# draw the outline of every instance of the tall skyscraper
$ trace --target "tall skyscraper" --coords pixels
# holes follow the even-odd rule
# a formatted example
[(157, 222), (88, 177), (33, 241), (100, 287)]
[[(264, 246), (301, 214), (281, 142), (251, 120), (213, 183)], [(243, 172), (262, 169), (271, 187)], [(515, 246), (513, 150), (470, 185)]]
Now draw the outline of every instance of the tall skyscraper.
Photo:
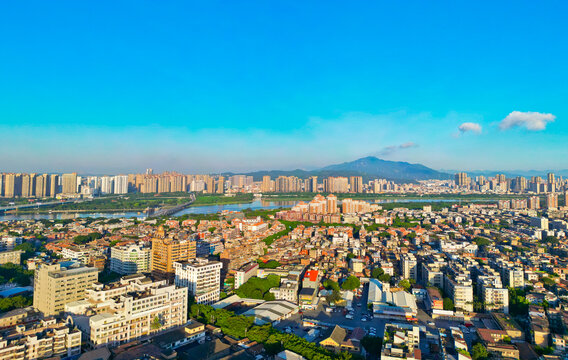
[(112, 177), (108, 176), (103, 176), (99, 179), (101, 184), (100, 189), (102, 194), (113, 194), (114, 188), (114, 181)]
[(49, 192), (48, 196), (53, 197), (55, 197), (59, 192), (59, 175), (53, 174), (51, 176), (50, 174), (49, 187)]
[(558, 201), (557, 194), (555, 193), (551, 193), (547, 195), (546, 201), (547, 209), (557, 209), (558, 207)]
[(470, 180), (467, 174), (468, 173), (462, 172), (455, 174), (455, 180), (456, 186), (460, 187), (464, 187), (469, 186)]
[(354, 176), (350, 177), (350, 192), (355, 193), (362, 193), (363, 191), (363, 180), (361, 176)]
[(225, 180), (223, 176), (219, 176), (219, 177), (217, 181), (216, 193), (221, 194), (225, 193), (224, 192), (224, 180)]
[(310, 176), (312, 177), (308, 178), (306, 184), (307, 184), (307, 188), (306, 191), (308, 192), (312, 192), (314, 193), (318, 191), (318, 185), (317, 181), (318, 177), (316, 176)]
[(540, 208), (540, 197), (538, 196), (532, 196), (528, 198), (528, 208), (532, 210), (536, 210)]
[(271, 177), (266, 175), (262, 177), (261, 192), (270, 192), (272, 191), (271, 186)]
[(555, 186), (556, 188), (555, 174), (553, 173), (548, 173), (547, 177), (548, 183), (548, 192), (554, 192), (556, 191)]
[(47, 196), (48, 192), (48, 187), (49, 177), (46, 173), (41, 175), (37, 175), (36, 177), (35, 188), (35, 196), (39, 198), (43, 198)]
[(326, 203), (327, 213), (334, 214), (338, 212), (337, 199), (337, 198), (335, 195), (331, 194), (326, 197)]
[(77, 182), (77, 173), (71, 173), (67, 174), (63, 174), (62, 177), (62, 193), (65, 194), (77, 194), (77, 187), (78, 189)]
[(128, 176), (126, 175), (116, 175), (118, 176), (114, 176), (113, 181), (114, 179), (113, 189), (113, 193), (116, 194), (124, 194), (128, 193)]
[(21, 185), (22, 187), (21, 178), (21, 174), (20, 174), (8, 173), (10, 174), (6, 174), (5, 178), (4, 193), (6, 198), (11, 198), (22, 195), (21, 194)]

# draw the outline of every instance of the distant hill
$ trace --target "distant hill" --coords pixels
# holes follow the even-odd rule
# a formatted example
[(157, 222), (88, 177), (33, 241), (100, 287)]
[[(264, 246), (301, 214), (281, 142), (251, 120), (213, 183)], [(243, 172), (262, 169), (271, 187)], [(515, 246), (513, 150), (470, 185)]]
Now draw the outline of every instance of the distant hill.
[(398, 180), (414, 180), (437, 179), (450, 179), (452, 175), (437, 171), (420, 164), (412, 164), (407, 162), (391, 161), (381, 159), (370, 156), (350, 162), (346, 162), (341, 164), (332, 165), (319, 169), (319, 171), (348, 172), (358, 173), (374, 177)]
[[(309, 171), (299, 169), (293, 170), (281, 170), (257, 171), (244, 174), (253, 177), (255, 181), (261, 180), (262, 176), (269, 175), (273, 179), (279, 176), (296, 176), (300, 178), (306, 178), (310, 176), (316, 176), (324, 178), (331, 176), (363, 176), (364, 181), (376, 178), (382, 178), (398, 182), (404, 182), (431, 179), (451, 179), (453, 175), (437, 171), (420, 164), (413, 164), (406, 162), (390, 161), (381, 159), (374, 157), (366, 157), (351, 162), (347, 162), (340, 164), (330, 165), (322, 168)], [(229, 177), (233, 173), (226, 173)]]

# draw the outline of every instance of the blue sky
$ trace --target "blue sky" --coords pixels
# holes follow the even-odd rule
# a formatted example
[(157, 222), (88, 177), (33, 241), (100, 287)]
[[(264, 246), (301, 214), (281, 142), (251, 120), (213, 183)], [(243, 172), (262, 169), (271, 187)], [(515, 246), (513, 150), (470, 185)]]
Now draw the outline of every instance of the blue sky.
[(568, 31), (564, 21), (568, 6), (565, 1), (457, 2), (398, 2), (290, 1), (226, 2), (77, 1), (39, 2), (19, 1), (0, 4), (0, 171), (72, 171), (100, 173), (139, 171), (149, 168), (190, 172), (241, 171), (263, 169), (315, 168), (374, 154), (385, 159), (422, 163), (437, 169), (568, 169), (567, 82)]

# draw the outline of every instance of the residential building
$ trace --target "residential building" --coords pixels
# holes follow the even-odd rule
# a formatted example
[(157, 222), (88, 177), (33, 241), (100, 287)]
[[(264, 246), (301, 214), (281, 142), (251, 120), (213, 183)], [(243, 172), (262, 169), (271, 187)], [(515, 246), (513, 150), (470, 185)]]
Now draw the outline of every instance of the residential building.
[(82, 335), (81, 331), (64, 321), (51, 318), (47, 318), (29, 323), (25, 323), (19, 324), (5, 332), (0, 340), (0, 360), (25, 360), (49, 358), (67, 358), (78, 357), (81, 353), (81, 343)]
[(123, 275), (133, 274), (145, 272), (149, 272), (150, 270), (151, 248), (136, 244), (127, 244), (129, 245), (116, 246), (111, 248), (110, 266), (110, 270)]
[(56, 315), (64, 311), (65, 304), (84, 298), (86, 290), (92, 286), (92, 284), (98, 281), (98, 268), (78, 266), (69, 262), (61, 262), (52, 264), (42, 263), (38, 265), (34, 275), (34, 291), (33, 306), (47, 316)]
[(202, 258), (197, 258), (190, 261), (184, 262), (175, 262), (173, 266), (175, 270), (175, 285), (181, 287), (188, 287), (190, 295), (194, 297), (197, 304), (212, 304), (220, 299), (220, 279), (222, 266), (222, 262), (212, 261)]
[(0, 264), (8, 264), (6, 263), (20, 264), (21, 260), (21, 254), (24, 252), (20, 250), (15, 250), (13, 251), (4, 251), (0, 252)]
[(158, 231), (158, 237), (153, 239), (152, 238), (151, 270), (153, 274), (170, 279), (173, 279), (175, 274), (175, 270), (173, 266), (174, 262), (182, 262), (191, 260), (196, 258), (196, 242), (191, 239), (181, 239), (165, 238), (165, 232), (161, 226)]
[(256, 262), (252, 262), (247, 264), (246, 264), (239, 269), (235, 273), (235, 279), (234, 288), (237, 289), (246, 282), (252, 277), (257, 276), (259, 267), (259, 264)]
[(99, 283), (94, 284), (87, 290), (85, 299), (69, 303), (65, 307), (66, 312), (71, 316), (75, 324), (84, 332), (89, 347), (96, 348), (104, 346), (113, 347), (178, 326), (184, 325), (187, 321), (188, 288), (167, 284), (167, 280), (157, 280), (141, 274), (135, 274), (123, 277), (119, 281), (106, 285)]
[(383, 345), (381, 351), (381, 360), (398, 360), (403, 359), (414, 360), (418, 360), (422, 358), (420, 348), (420, 330), (418, 326), (407, 324), (397, 324), (387, 323), (385, 325), (383, 337)]

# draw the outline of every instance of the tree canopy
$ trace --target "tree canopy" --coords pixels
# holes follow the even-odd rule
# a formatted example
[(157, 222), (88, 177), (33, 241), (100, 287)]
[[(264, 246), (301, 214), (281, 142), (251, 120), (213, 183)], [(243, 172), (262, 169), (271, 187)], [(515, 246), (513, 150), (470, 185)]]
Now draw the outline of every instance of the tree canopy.
[(350, 276), (342, 283), (341, 287), (345, 290), (352, 290), (356, 289), (360, 287), (360, 279), (354, 276)]
[(252, 277), (235, 291), (237, 295), (243, 298), (263, 299), (268, 300), (274, 300), (274, 295), (269, 292), (270, 289), (280, 286), (280, 277), (276, 275), (271, 274), (264, 278)]

